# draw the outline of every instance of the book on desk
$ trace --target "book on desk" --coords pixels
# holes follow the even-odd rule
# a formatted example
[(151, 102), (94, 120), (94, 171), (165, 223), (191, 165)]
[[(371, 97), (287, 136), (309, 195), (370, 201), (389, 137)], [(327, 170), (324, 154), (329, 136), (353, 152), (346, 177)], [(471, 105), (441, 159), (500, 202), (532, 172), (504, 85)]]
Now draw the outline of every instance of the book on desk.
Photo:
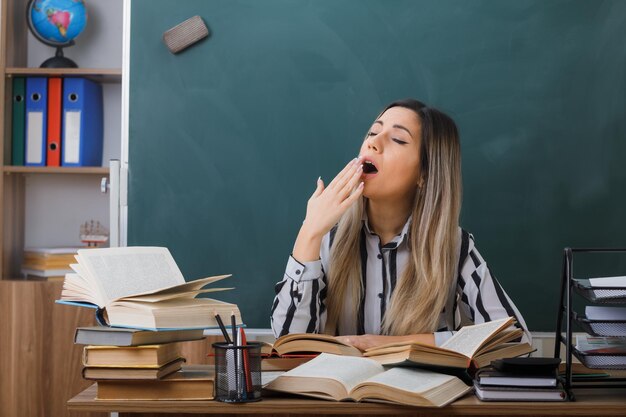
[(235, 314), (237, 325), (242, 325), (241, 315), (237, 305), (209, 298), (196, 298), (201, 294), (226, 290), (231, 288), (202, 288), (207, 285), (229, 277), (230, 275), (215, 276), (186, 282), (168, 249), (160, 247), (123, 247), (121, 248), (81, 249), (76, 256), (78, 263), (70, 265), (74, 273), (66, 274), (61, 297), (57, 302), (63, 304), (95, 308), (97, 312), (96, 317), (101, 324), (115, 327), (157, 330), (217, 328), (213, 312), (225, 315)]

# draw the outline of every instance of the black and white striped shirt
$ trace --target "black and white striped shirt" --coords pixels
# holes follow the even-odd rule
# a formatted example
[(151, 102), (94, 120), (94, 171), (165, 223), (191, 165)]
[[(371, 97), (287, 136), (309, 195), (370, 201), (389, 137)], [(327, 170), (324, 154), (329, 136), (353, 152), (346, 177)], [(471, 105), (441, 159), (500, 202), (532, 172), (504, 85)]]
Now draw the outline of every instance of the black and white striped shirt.
[[(354, 309), (347, 298), (338, 326), (338, 335), (365, 334), (381, 334), (381, 322), (397, 281), (410, 257), (407, 238), (410, 220), (405, 225), (401, 233), (386, 245), (381, 245), (380, 238), (369, 229), (368, 222), (364, 219), (360, 242), (361, 249), (362, 281), (365, 296), (361, 299), (355, 318)], [(477, 324), (510, 316), (517, 318), (517, 326), (525, 330), (524, 341), (530, 341), (530, 336), (522, 316), (490, 271), (486, 263), (476, 248), (473, 236), (462, 229), (459, 269), (454, 291), (449, 291), (452, 298), (448, 303), (454, 313), (446, 317), (445, 309), (441, 312), (439, 329), (435, 334), (435, 342), (439, 346), (464, 324), (468, 322)], [(324, 271), (328, 271), (330, 249), (335, 228), (323, 238), (319, 261), (301, 263), (290, 255), (283, 279), (275, 285), (276, 296), (271, 311), (271, 325), (276, 337), (290, 333), (314, 333), (323, 332), (326, 318), (326, 305), (327, 279)]]

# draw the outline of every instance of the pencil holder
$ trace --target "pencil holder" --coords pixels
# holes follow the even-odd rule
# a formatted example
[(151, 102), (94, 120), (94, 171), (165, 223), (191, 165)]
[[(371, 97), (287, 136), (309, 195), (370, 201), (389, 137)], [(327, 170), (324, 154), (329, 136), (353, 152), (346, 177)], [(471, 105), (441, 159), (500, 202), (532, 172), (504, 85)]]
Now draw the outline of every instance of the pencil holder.
[(244, 402), (259, 401), (261, 398), (261, 343), (255, 342), (251, 342), (242, 346), (236, 346), (222, 342), (218, 343), (213, 343), (215, 363), (215, 399), (224, 402)]

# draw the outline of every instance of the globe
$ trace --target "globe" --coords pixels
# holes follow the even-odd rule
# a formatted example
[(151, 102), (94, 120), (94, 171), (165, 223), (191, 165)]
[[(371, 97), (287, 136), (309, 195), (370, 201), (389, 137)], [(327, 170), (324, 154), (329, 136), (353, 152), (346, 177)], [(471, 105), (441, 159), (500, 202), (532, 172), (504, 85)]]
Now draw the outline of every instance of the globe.
[(38, 40), (46, 44), (57, 48), (56, 56), (45, 61), (41, 66), (44, 67), (78, 67), (75, 63), (69, 59), (63, 56), (62, 48), (70, 46), (74, 44), (74, 39), (83, 32), (87, 23), (87, 11), (85, 5), (84, 0), (30, 0), (27, 9), (27, 19), (28, 25), (31, 31)]

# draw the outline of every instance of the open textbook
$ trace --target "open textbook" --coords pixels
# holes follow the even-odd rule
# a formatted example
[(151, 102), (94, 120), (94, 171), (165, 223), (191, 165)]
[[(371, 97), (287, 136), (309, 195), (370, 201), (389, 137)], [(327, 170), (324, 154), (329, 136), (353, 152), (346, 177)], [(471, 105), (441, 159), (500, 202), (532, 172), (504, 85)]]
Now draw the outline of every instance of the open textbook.
[(464, 327), (439, 347), (430, 345), (420, 344), (393, 343), (371, 348), (365, 351), (364, 356), (369, 357), (384, 365), (420, 365), (459, 368), (482, 367), (490, 364), (492, 360), (518, 356), (531, 352), (533, 348), (527, 343), (509, 343), (521, 337), (523, 333), (522, 329), (509, 330), (515, 318), (509, 317), (493, 321)]
[(302, 333), (292, 333), (280, 337), (272, 344), (264, 344), (262, 347), (262, 354), (269, 356), (281, 356), (285, 355), (292, 356), (300, 356), (301, 354), (322, 353), (330, 353), (339, 355), (356, 356), (361, 356), (360, 350), (348, 344), (342, 342), (334, 336), (324, 334)]
[(103, 324), (112, 326), (152, 330), (217, 327), (214, 312), (226, 317), (234, 313), (238, 324), (242, 324), (238, 307), (234, 304), (207, 298), (196, 298), (198, 294), (225, 290), (229, 288), (201, 289), (205, 286), (230, 276), (224, 275), (199, 279), (194, 281), (186, 282), (168, 249), (161, 247), (122, 247), (118, 248), (86, 249), (78, 251), (76, 264), (70, 265), (74, 273), (66, 274), (59, 303), (93, 307), (98, 309), (97, 319)]
[(385, 402), (417, 406), (442, 407), (472, 390), (457, 377), (415, 368), (396, 367), (387, 370), (377, 362), (367, 358), (335, 355), (323, 353), (306, 363), (279, 376), (267, 385), (267, 389), (325, 399), (339, 401), (349, 400), (360, 401)]

